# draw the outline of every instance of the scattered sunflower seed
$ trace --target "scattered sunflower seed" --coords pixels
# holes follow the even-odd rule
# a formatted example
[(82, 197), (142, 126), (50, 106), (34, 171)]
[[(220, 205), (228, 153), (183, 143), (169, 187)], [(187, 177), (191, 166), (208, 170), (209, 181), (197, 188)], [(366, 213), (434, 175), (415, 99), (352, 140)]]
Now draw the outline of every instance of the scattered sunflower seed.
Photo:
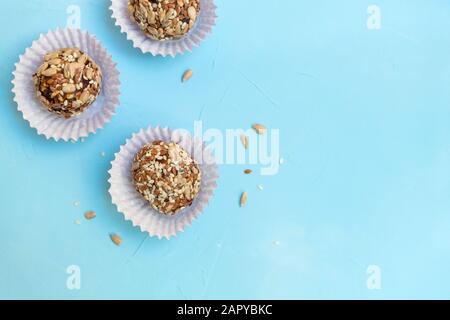
[(249, 140), (248, 136), (244, 135), (246, 134), (241, 134), (240, 137), (241, 142), (245, 149), (248, 149), (249, 145)]
[(92, 211), (87, 211), (84, 215), (84, 217), (88, 220), (94, 219), (96, 216), (96, 212), (91, 210)]
[(272, 243), (276, 246), (278, 246), (282, 243), (278, 240), (276, 240)]
[(122, 241), (121, 237), (116, 234), (112, 233), (110, 234), (110, 238), (115, 245), (120, 246), (122, 242)]
[(73, 222), (76, 223), (74, 224), (81, 225), (81, 221), (78, 219), (77, 219)]
[(243, 171), (245, 172), (243, 173), (247, 174), (251, 174), (253, 171), (251, 169), (247, 169)]
[(185, 82), (189, 80), (193, 75), (193, 71), (190, 69), (186, 71), (185, 71), (182, 77), (182, 82)]
[(243, 192), (240, 199), (240, 206), (243, 207), (246, 205), (248, 198), (248, 194), (247, 192)]
[(105, 155), (107, 154), (103, 151), (99, 154), (103, 157), (107, 156)]
[(76, 201), (72, 204), (77, 207), (80, 205), (80, 202), (78, 201)]
[(263, 189), (264, 191), (264, 187), (261, 185), (257, 185), (257, 188), (262, 191)]
[(257, 133), (261, 135), (265, 133), (267, 130), (267, 129), (264, 125), (260, 124), (256, 124), (258, 123), (254, 124), (253, 123), (252, 127)]

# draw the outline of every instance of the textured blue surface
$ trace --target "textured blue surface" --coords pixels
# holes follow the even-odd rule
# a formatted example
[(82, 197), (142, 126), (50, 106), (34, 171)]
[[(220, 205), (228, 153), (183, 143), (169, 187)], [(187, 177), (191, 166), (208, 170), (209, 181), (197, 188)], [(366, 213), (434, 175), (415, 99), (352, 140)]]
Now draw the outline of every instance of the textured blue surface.
[[(0, 298), (382, 298), (450, 298), (450, 91), (448, 87), (450, 80), (450, 2), (438, 0), (376, 0), (381, 12), (381, 30), (370, 30), (366, 27), (368, 0), (326, 1), (217, 0), (219, 19), (213, 33), (197, 50), (174, 59), (142, 55), (119, 31), (110, 17), (108, 0), (53, 0), (13, 1), (1, 0), (0, 125)], [(243, 166), (222, 165), (218, 191), (203, 215), (180, 236), (167, 242), (147, 237), (119, 215), (108, 196), (107, 171), (116, 151), (130, 134), (151, 124), (190, 129), (200, 115), (206, 128), (246, 128), (256, 120), (281, 131), (281, 152), (286, 161), (277, 176), (242, 175)], [(121, 105), (110, 125), (78, 144), (48, 141), (27, 125), (12, 100), (10, 76), (19, 55), (42, 33), (66, 25), (66, 9), (71, 3), (81, 7), (81, 27), (95, 34), (112, 55), (121, 72)], [(81, 290), (68, 290), (66, 269), (70, 264), (81, 267)], [(381, 268), (381, 290), (368, 290), (366, 269), (371, 264)], [(238, 208), (238, 196), (245, 189), (251, 194), (247, 208)], [(107, 237), (111, 231), (122, 235), (123, 245), (116, 248)], [(187, 84), (180, 84), (180, 75), (190, 67), (196, 74)], [(87, 222), (81, 215), (87, 210), (97, 210), (97, 219)], [(263, 184), (265, 191), (257, 191), (256, 184)]]

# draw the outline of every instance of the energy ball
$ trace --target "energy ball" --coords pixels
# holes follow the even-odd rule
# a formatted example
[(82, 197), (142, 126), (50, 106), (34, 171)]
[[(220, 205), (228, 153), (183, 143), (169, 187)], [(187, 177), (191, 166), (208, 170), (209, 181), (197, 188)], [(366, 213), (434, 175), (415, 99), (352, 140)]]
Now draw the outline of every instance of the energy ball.
[(163, 40), (180, 39), (190, 31), (194, 26), (200, 12), (200, 0), (129, 0), (128, 5), (128, 10), (132, 19), (137, 23), (146, 36), (155, 40)]
[(79, 114), (86, 110), (95, 100), (99, 94), (101, 89), (102, 75), (101, 71), (97, 64), (86, 54), (77, 48), (64, 48), (59, 50), (51, 52), (45, 55), (43, 64), (39, 67), (37, 71), (33, 76), (36, 94), (41, 103), (50, 111), (67, 119)]
[(132, 176), (136, 190), (148, 201), (153, 208), (163, 214), (171, 216), (179, 212), (183, 209), (191, 205), (198, 194), (200, 190), (201, 178), (201, 173), (198, 166), (192, 158), (184, 149), (174, 142), (156, 141), (150, 144), (146, 144), (135, 156), (132, 166)]

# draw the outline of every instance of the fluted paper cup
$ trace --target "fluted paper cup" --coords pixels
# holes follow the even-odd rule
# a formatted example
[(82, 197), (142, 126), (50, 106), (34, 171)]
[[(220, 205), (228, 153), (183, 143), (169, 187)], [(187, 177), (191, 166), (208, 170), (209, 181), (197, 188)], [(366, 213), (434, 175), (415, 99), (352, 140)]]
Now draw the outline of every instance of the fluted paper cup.
[(167, 40), (161, 41), (152, 39), (146, 36), (135, 21), (132, 20), (128, 11), (128, 0), (111, 0), (112, 2), (110, 9), (112, 12), (112, 18), (116, 20), (115, 24), (120, 27), (122, 33), (126, 34), (128, 40), (132, 40), (134, 48), (138, 48), (144, 53), (150, 53), (153, 55), (170, 56), (174, 57), (178, 54), (182, 54), (187, 51), (191, 51), (194, 47), (199, 46), (206, 36), (211, 32), (216, 20), (216, 7), (213, 0), (200, 0), (200, 15), (194, 27), (185, 36), (180, 39), (174, 40)]
[[(142, 232), (148, 232), (150, 236), (169, 239), (189, 226), (202, 212), (207, 205), (217, 185), (218, 169), (213, 155), (200, 140), (192, 138), (188, 132), (181, 130), (172, 131), (168, 128), (152, 127), (143, 129), (136, 133), (121, 146), (119, 152), (115, 154), (115, 159), (111, 162), (112, 167), (109, 171), (109, 181), (110, 185), (109, 192), (112, 198), (112, 203), (116, 205), (119, 212), (123, 213), (126, 220), (130, 220), (134, 226), (138, 226)], [(199, 193), (191, 205), (173, 216), (164, 215), (155, 210), (135, 189), (132, 176), (132, 163), (137, 152), (145, 145), (156, 140), (177, 143), (189, 153), (199, 166), (202, 174), (201, 184)]]
[[(61, 139), (65, 141), (71, 140), (75, 141), (83, 137), (87, 137), (91, 133), (95, 133), (97, 129), (101, 128), (111, 120), (119, 103), (119, 88), (120, 84), (118, 71), (111, 57), (94, 36), (78, 29), (57, 29), (39, 37), (25, 52), (20, 58), (13, 73), (13, 88), (14, 100), (18, 106), (18, 110), (23, 113), (23, 118), (29, 122), (30, 126), (36, 129), (38, 133), (43, 135), (48, 139), (52, 138), (57, 141)], [(102, 87), (98, 97), (85, 111), (78, 115), (67, 119), (50, 112), (43, 106), (36, 96), (35, 87), (32, 76), (43, 62), (46, 53), (68, 47), (77, 47), (91, 57), (102, 70)]]

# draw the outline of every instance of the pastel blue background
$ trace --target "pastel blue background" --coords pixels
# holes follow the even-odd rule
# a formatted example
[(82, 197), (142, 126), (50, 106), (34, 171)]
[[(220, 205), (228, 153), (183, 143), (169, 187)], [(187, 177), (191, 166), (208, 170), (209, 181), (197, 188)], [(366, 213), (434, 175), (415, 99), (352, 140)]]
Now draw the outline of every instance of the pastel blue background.
[[(14, 1), (0, 0), (1, 26), (0, 99), (0, 298), (178, 298), (182, 299), (207, 298), (450, 298), (450, 2), (442, 0), (366, 0), (328, 1), (217, 0), (219, 20), (212, 35), (194, 52), (172, 59), (140, 54), (112, 22), (108, 0), (48, 0)], [(280, 129), (283, 165), (278, 176), (242, 175), (246, 166), (221, 166), (218, 191), (204, 214), (180, 236), (167, 242), (148, 237), (123, 219), (111, 203), (107, 182), (109, 165), (122, 143), (134, 132), (151, 124), (191, 129), (194, 121), (201, 118), (206, 128), (246, 128), (255, 121)], [(111, 123), (81, 144), (47, 141), (23, 120), (11, 96), (11, 75), (18, 58), (39, 34), (66, 25), (68, 4), (80, 5), (83, 28), (96, 35), (112, 55), (121, 73), (121, 105)], [(72, 264), (81, 266), (81, 290), (66, 289), (66, 268)], [(368, 30), (366, 7), (374, 3), (381, 8), (382, 30)], [(370, 264), (381, 267), (382, 290), (368, 290), (366, 269)], [(187, 84), (180, 84), (181, 73), (191, 67), (196, 74)], [(237, 206), (240, 192), (249, 191), (248, 207), (241, 209)], [(107, 234), (116, 232), (123, 237), (122, 247), (113, 246)], [(86, 210), (95, 210), (98, 218), (87, 222), (82, 216)], [(261, 183), (265, 191), (255, 189)]]

